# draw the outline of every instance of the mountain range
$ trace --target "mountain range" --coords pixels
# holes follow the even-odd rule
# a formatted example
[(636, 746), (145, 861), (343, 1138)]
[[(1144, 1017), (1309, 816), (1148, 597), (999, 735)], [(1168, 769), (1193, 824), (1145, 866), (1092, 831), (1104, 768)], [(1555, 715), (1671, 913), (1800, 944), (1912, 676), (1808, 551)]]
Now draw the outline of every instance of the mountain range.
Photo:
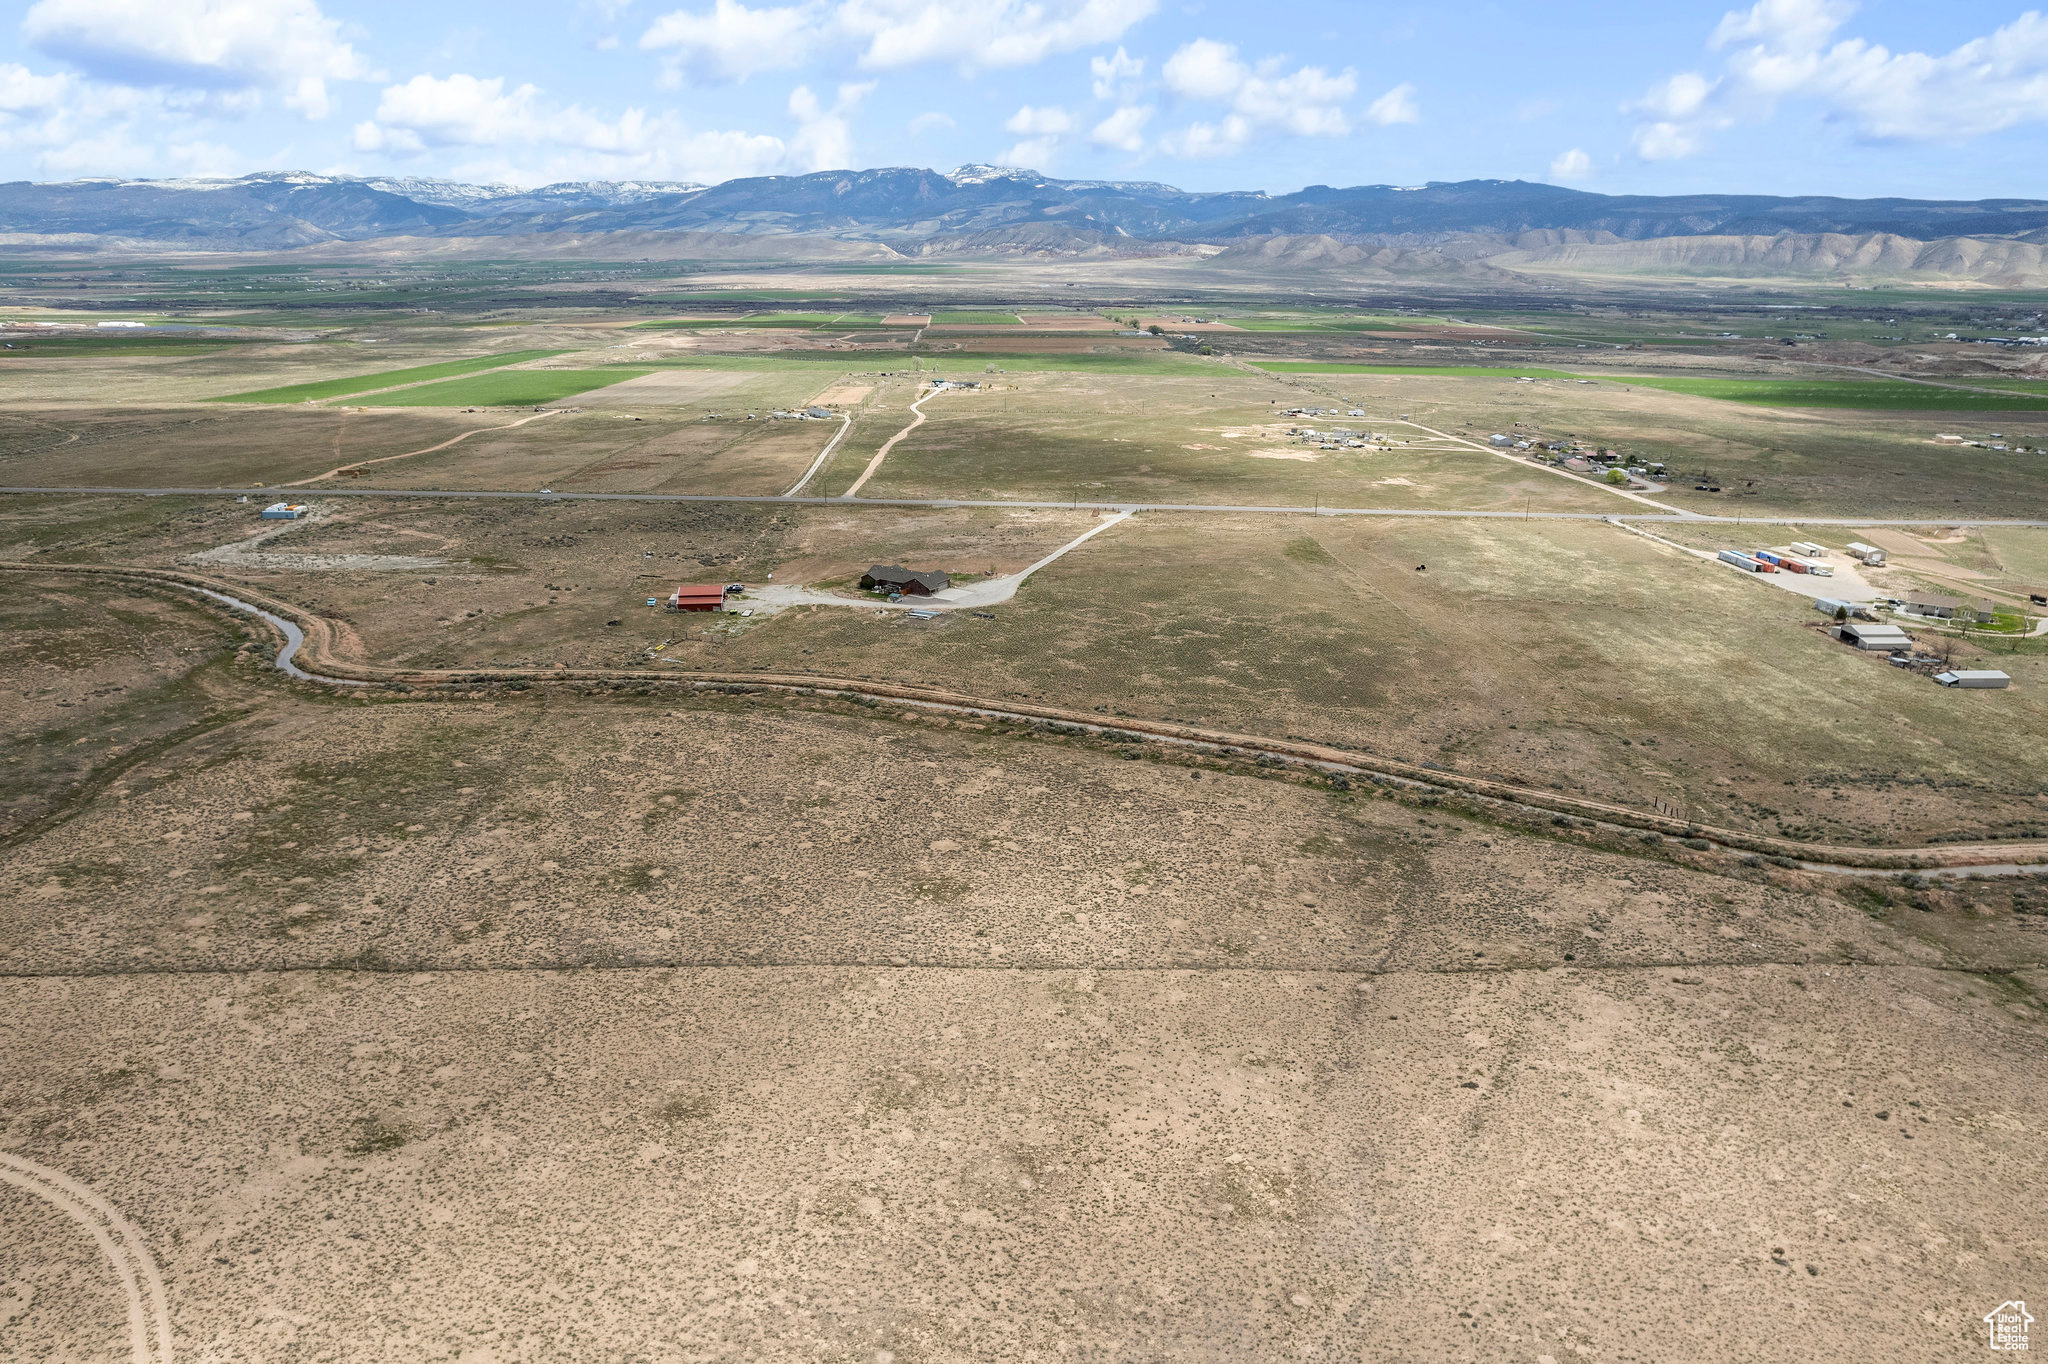
[[(569, 182), (532, 189), (428, 179), (269, 172), (234, 178), (0, 183), (0, 242), (18, 250), (265, 251), (406, 239), (423, 250), (478, 239), (539, 238), (652, 242), (667, 234), (802, 238), (875, 245), (881, 255), (1011, 255), (1056, 257), (1223, 256), (1223, 263), (1375, 268), (1512, 259), (1519, 266), (1614, 259), (1624, 271), (1701, 258), (1739, 272), (1750, 264), (1911, 270), (1928, 243), (1967, 239), (2008, 244), (2004, 249), (1937, 253), (1944, 260), (2038, 262), (2048, 239), (2048, 201), (2005, 199), (1966, 201), (1704, 194), (1677, 196), (1609, 195), (1525, 181), (1481, 180), (1413, 186), (1310, 187), (1280, 196), (1258, 191), (1189, 192), (1160, 183), (1055, 179), (1024, 169), (976, 165), (950, 172), (896, 168), (740, 179), (713, 185), (667, 182)], [(1712, 251), (1614, 251), (1617, 244), (1713, 238)]]

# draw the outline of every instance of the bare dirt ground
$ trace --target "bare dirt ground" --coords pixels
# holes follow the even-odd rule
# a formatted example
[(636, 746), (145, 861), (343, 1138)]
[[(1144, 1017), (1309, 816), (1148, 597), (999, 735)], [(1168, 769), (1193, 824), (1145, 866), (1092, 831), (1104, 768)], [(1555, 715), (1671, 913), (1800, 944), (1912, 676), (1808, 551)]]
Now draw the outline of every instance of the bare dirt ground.
[[(983, 1360), (1051, 1358), (1854, 1359), (1909, 1343), (1918, 1358), (1971, 1357), (1976, 1317), (2040, 1275), (2037, 1053), (2047, 1036), (2034, 917), (2009, 886), (1904, 893), (1516, 835), (1426, 806), (876, 714), (564, 693), (374, 706), (291, 700), (246, 671), (257, 714), (130, 771), (103, 798), (0, 862), (1, 1143), (87, 1184), (136, 1223), (164, 1274), (176, 1340), (218, 1358)], [(124, 1359), (113, 1272), (76, 1227), (3, 1188), (8, 1347), (29, 1358)]]

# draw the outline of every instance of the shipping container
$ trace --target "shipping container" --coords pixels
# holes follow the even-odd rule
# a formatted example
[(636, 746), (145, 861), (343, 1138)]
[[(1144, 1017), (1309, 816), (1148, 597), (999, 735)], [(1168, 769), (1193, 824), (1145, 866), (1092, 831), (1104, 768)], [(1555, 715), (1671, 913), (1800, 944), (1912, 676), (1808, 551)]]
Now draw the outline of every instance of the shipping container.
[(1752, 572), (1774, 571), (1767, 565), (1742, 552), (1731, 550), (1723, 550), (1717, 556), (1720, 561), (1732, 564)]

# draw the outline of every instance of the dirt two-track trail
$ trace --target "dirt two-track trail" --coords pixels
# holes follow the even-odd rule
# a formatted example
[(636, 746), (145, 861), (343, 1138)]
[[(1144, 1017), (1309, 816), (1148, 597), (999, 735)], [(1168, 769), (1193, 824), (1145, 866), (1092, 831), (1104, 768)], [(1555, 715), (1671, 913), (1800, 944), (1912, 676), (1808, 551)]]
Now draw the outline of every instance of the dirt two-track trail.
[(0, 562), (0, 572), (72, 574), (156, 583), (255, 615), (285, 639), (275, 665), (298, 681), (343, 687), (392, 683), (414, 686), (460, 681), (570, 684), (619, 681), (689, 687), (747, 688), (830, 698), (866, 696), (984, 718), (1056, 724), (1093, 735), (1187, 746), (1233, 756), (1263, 755), (1296, 766), (1434, 791), (1452, 790), (1485, 800), (1549, 814), (1566, 813), (1616, 828), (1707, 840), (1735, 850), (1800, 859), (1822, 869), (1961, 870), (1976, 869), (2029, 872), (2048, 866), (2048, 842), (1882, 847), (1825, 844), (1724, 828), (1501, 781), (1467, 776), (1318, 744), (1127, 717), (1108, 723), (1098, 714), (1016, 702), (1000, 702), (944, 689), (810, 675), (588, 668), (504, 668), (394, 669), (337, 658), (331, 651), (331, 623), (296, 604), (193, 574), (158, 569)]

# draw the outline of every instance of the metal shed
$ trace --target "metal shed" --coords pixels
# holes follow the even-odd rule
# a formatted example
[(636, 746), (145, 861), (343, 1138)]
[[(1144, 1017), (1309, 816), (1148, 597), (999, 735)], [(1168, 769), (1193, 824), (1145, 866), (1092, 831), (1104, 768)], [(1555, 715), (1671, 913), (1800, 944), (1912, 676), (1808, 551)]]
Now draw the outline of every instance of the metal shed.
[(1837, 626), (1835, 632), (1838, 638), (1862, 650), (1890, 652), (1912, 648), (1912, 639), (1905, 631), (1892, 624), (1852, 621)]

